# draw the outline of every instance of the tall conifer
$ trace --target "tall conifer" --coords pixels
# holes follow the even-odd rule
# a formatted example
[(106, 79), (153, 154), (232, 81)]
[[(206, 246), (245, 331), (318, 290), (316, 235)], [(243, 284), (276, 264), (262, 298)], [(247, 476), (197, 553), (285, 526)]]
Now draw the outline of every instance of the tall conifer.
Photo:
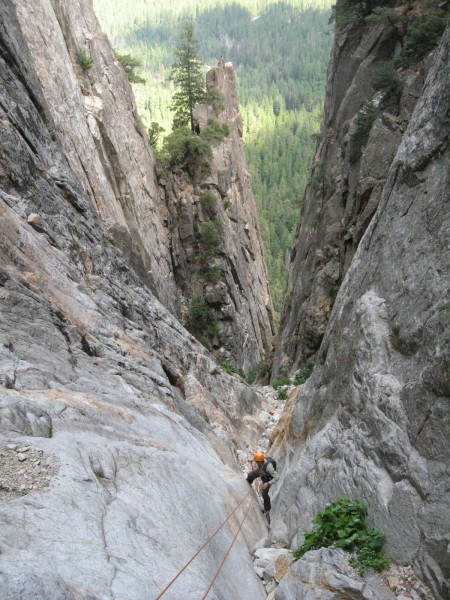
[(198, 43), (194, 35), (194, 26), (193, 21), (187, 21), (183, 27), (178, 47), (175, 53), (176, 61), (172, 66), (171, 75), (171, 79), (177, 88), (172, 100), (171, 108), (174, 113), (173, 125), (174, 129), (189, 125), (192, 131), (195, 132), (193, 116), (194, 108), (196, 104), (203, 101), (205, 97), (203, 64), (199, 57), (198, 47)]

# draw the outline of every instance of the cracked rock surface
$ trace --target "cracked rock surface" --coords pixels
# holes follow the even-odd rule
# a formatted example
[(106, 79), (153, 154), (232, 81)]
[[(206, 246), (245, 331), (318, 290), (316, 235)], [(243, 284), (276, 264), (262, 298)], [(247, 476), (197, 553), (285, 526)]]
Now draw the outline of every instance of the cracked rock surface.
[(444, 600), (450, 595), (450, 556), (447, 549), (450, 536), (450, 413), (449, 409), (450, 327), (449, 313), (450, 231), (450, 159), (448, 110), (450, 105), (450, 31), (448, 27), (438, 48), (425, 85), (388, 174), (378, 209), (360, 244), (339, 292), (319, 352), (314, 372), (289, 405), (290, 417), (277, 432), (271, 452), (285, 455), (272, 513), (273, 537), (294, 548), (302, 544), (302, 532), (309, 529), (313, 518), (329, 502), (346, 495), (363, 500), (368, 505), (369, 523), (386, 535), (385, 553), (396, 563), (411, 566), (430, 588), (435, 598)]

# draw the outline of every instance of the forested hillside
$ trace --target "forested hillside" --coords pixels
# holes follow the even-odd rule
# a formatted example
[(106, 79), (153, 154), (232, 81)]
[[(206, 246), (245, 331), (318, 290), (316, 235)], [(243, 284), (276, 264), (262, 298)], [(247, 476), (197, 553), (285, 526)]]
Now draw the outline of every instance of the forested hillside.
[(330, 0), (294, 0), (282, 3), (271, 0), (243, 0), (239, 2), (195, 0), (183, 0), (168, 9), (166, 1), (94, 0), (94, 5), (104, 30), (119, 53), (130, 53), (143, 64), (138, 73), (146, 79), (146, 83), (133, 85), (144, 124), (148, 127), (155, 121), (166, 130), (170, 129), (172, 116), (169, 109), (173, 88), (169, 76), (181, 23), (191, 15), (195, 18), (196, 35), (200, 45), (200, 54), (206, 65), (215, 66), (220, 57), (233, 62), (238, 77), (246, 150), (261, 222), (271, 289), (276, 313), (280, 310), (286, 279), (285, 257), (291, 246), (299, 211), (299, 204), (308, 176), (309, 165), (321, 117), (326, 70), (331, 42), (328, 25)]

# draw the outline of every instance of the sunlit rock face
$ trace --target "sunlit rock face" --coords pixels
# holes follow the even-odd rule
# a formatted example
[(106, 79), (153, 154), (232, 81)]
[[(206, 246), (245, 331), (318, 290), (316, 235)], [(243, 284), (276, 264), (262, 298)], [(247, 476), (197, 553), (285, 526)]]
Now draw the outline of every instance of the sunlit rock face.
[[(160, 301), (181, 320), (189, 321), (189, 302), (194, 295), (206, 296), (205, 287), (209, 284), (199, 275), (203, 265), (196, 259), (204, 250), (199, 243), (199, 230), (207, 220), (213, 218), (220, 223), (220, 252), (214, 265), (218, 272), (218, 281), (225, 286), (227, 292), (221, 303), (207, 304), (220, 325), (216, 334), (204, 340), (223, 362), (228, 362), (247, 372), (269, 351), (273, 335), (272, 308), (250, 178), (246, 170), (240, 130), (239, 110), (235, 77), (232, 68), (221, 67), (217, 85), (225, 101), (221, 119), (230, 124), (230, 134), (224, 143), (215, 145), (211, 179), (193, 182), (183, 173), (168, 173), (157, 176), (154, 156), (148, 142), (145, 128), (138, 114), (130, 85), (123, 68), (114, 56), (109, 42), (100, 29), (89, 0), (70, 2), (14, 2), (11, 7), (19, 23), (22, 43), (11, 51), (20, 54), (24, 68), (31, 72), (42, 91), (46, 118), (77, 183), (100, 216), (114, 244), (122, 250), (125, 261), (133, 267)], [(201, 207), (200, 196), (209, 189), (218, 196), (217, 215), (207, 215)], [(66, 174), (60, 162), (50, 161), (46, 166), (49, 176), (64, 185)], [(90, 68), (82, 68), (82, 53), (93, 61)]]
[[(255, 445), (262, 434), (256, 414), (261, 398), (238, 378), (226, 375), (209, 354), (168, 310), (178, 303), (161, 202), (162, 193), (153, 179), (152, 155), (133, 123), (134, 106), (127, 81), (98, 30), (89, 2), (49, 2), (3, 2), (0, 9), (0, 585), (2, 599), (153, 598), (237, 506), (245, 499), (221, 531), (174, 586), (172, 597), (196, 599), (205, 593), (245, 514), (252, 496), (236, 462), (237, 453)], [(249, 550), (267, 529), (254, 499), (243, 528), (209, 596), (224, 600), (266, 597), (253, 568)], [(84, 73), (74, 58), (78, 48), (87, 48), (95, 63)]]
[[(165, 182), (168, 217), (175, 277), (185, 314), (189, 313), (189, 304), (193, 297), (202, 297), (211, 315), (218, 323), (218, 330), (209, 340), (215, 355), (220, 361), (235, 365), (247, 373), (267, 356), (270, 351), (274, 332), (272, 302), (269, 290), (255, 201), (251, 185), (251, 177), (247, 170), (242, 139), (242, 123), (239, 106), (236, 78), (232, 65), (222, 61), (207, 73), (207, 89), (216, 91), (220, 107), (197, 105), (195, 118), (199, 132), (203, 132), (211, 121), (228, 124), (229, 132), (222, 141), (213, 144), (213, 155), (210, 175), (194, 184), (181, 175), (176, 173)], [(218, 247), (214, 257), (204, 259), (206, 247), (202, 239), (206, 227), (213, 228), (218, 239)], [(216, 281), (205, 276), (205, 270), (216, 270)], [(212, 198), (207, 205), (204, 201), (205, 194)]]
[[(311, 169), (310, 180), (306, 190), (289, 266), (289, 274), (272, 374), (274, 379), (293, 372), (309, 360), (314, 361), (328, 325), (334, 302), (358, 246), (378, 206), (387, 175), (421, 92), (432, 58), (431, 56), (401, 73), (399, 95), (375, 92), (370, 79), (400, 48), (397, 31), (388, 24), (366, 26), (356, 23), (337, 28), (328, 71), (323, 127)], [(357, 129), (358, 114), (367, 101), (372, 101), (376, 114), (367, 141), (361, 148), (359, 159), (354, 154), (352, 138)]]
[(302, 532), (310, 527), (312, 518), (327, 503), (344, 494), (362, 500), (369, 506), (370, 522), (387, 536), (386, 553), (399, 564), (412, 564), (440, 600), (450, 594), (450, 565), (448, 547), (450, 537), (449, 468), (450, 462), (449, 361), (449, 298), (448, 294), (450, 210), (450, 162), (448, 109), (450, 105), (449, 29), (436, 53), (427, 79), (384, 184), (379, 205), (344, 278), (319, 350), (314, 373), (290, 404), (291, 416), (288, 422), (283, 418), (270, 453), (286, 456), (272, 518), (273, 538), (283, 540), (295, 547), (302, 542)]

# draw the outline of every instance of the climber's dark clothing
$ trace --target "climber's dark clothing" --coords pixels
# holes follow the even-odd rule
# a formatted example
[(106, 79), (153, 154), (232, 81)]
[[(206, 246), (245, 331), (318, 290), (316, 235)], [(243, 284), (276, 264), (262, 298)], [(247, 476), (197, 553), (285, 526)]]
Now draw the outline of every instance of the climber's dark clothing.
[(266, 460), (265, 460), (264, 464), (260, 466), (258, 465), (257, 469), (248, 473), (246, 480), (250, 483), (251, 485), (256, 478), (260, 477), (263, 483), (268, 483), (269, 487), (261, 490), (261, 494), (263, 499), (264, 505), (264, 511), (271, 511), (271, 503), (269, 495), (269, 490), (271, 486), (275, 484), (278, 480), (279, 476), (272, 463)]

